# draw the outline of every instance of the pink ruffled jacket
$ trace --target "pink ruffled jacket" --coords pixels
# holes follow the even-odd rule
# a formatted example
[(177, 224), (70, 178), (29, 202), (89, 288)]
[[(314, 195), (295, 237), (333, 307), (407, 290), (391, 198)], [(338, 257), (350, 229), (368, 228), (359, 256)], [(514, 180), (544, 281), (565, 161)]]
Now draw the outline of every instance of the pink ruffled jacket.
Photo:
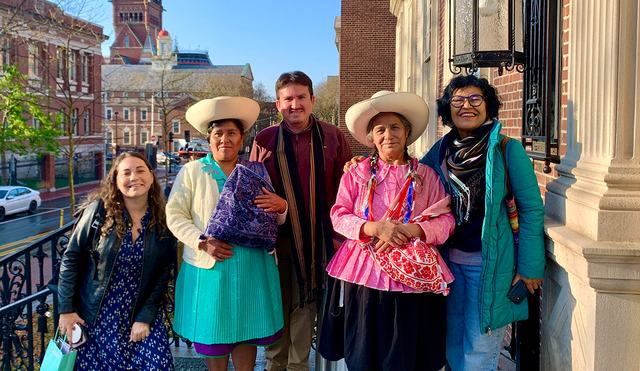
[[(367, 197), (367, 183), (371, 177), (370, 163), (367, 159), (343, 175), (335, 204), (331, 211), (331, 218), (335, 231), (349, 238), (342, 245), (327, 267), (328, 273), (335, 278), (385, 291), (415, 292), (412, 288), (390, 278), (366, 252), (361, 248), (360, 233), (362, 226), (365, 222), (363, 204)], [(430, 167), (419, 163), (416, 171), (422, 178), (422, 183), (416, 182), (414, 197), (415, 202), (411, 217), (423, 230), (426, 237), (424, 242), (429, 245), (442, 245), (454, 231), (455, 222), (449, 207), (450, 201), (438, 176)], [(409, 165), (389, 165), (379, 159), (378, 164), (377, 184), (373, 199), (373, 221), (380, 221), (389, 207), (400, 191)]]

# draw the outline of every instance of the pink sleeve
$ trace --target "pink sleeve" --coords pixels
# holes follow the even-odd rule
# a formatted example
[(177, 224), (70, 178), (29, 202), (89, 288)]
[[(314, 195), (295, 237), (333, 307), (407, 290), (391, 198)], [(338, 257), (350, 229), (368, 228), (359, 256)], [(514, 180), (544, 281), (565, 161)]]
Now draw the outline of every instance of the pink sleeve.
[(421, 210), (420, 215), (413, 220), (421, 226), (426, 236), (425, 243), (432, 245), (440, 245), (444, 243), (454, 231), (455, 221), (450, 209), (450, 198), (446, 193), (442, 184), (438, 176), (432, 169), (425, 165), (422, 165), (423, 186), (420, 193), (416, 195), (415, 207), (416, 211)]
[(360, 239), (360, 230), (365, 221), (362, 217), (356, 215), (354, 203), (358, 195), (359, 188), (358, 184), (354, 181), (352, 172), (347, 172), (342, 176), (335, 203), (331, 210), (331, 220), (335, 231), (350, 239), (356, 240)]

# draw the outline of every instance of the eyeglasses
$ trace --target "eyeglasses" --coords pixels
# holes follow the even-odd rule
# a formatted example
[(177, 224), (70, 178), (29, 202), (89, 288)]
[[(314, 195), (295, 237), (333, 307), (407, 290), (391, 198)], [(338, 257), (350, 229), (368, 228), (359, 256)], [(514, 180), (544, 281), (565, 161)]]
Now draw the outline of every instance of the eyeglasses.
[(450, 98), (450, 103), (452, 107), (457, 108), (461, 108), (464, 104), (466, 99), (472, 107), (476, 107), (480, 106), (483, 102), (485, 97), (481, 95), (461, 96), (457, 95)]

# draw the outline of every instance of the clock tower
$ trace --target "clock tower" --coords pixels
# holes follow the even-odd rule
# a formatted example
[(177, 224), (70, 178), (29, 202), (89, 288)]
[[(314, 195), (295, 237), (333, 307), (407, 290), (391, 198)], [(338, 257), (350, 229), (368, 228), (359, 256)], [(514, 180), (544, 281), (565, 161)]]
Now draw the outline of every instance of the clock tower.
[(162, 0), (111, 0), (113, 8), (113, 25), (115, 33), (115, 40), (111, 47), (110, 64), (151, 64), (150, 56), (156, 54), (156, 49), (157, 35), (162, 29)]

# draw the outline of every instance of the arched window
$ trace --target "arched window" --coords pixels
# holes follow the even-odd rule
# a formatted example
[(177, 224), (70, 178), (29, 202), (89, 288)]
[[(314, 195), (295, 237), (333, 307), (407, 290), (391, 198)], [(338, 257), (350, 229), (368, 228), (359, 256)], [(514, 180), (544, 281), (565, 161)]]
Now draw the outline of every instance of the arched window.
[(129, 38), (130, 37), (126, 36), (124, 38), (125, 47), (129, 47)]

